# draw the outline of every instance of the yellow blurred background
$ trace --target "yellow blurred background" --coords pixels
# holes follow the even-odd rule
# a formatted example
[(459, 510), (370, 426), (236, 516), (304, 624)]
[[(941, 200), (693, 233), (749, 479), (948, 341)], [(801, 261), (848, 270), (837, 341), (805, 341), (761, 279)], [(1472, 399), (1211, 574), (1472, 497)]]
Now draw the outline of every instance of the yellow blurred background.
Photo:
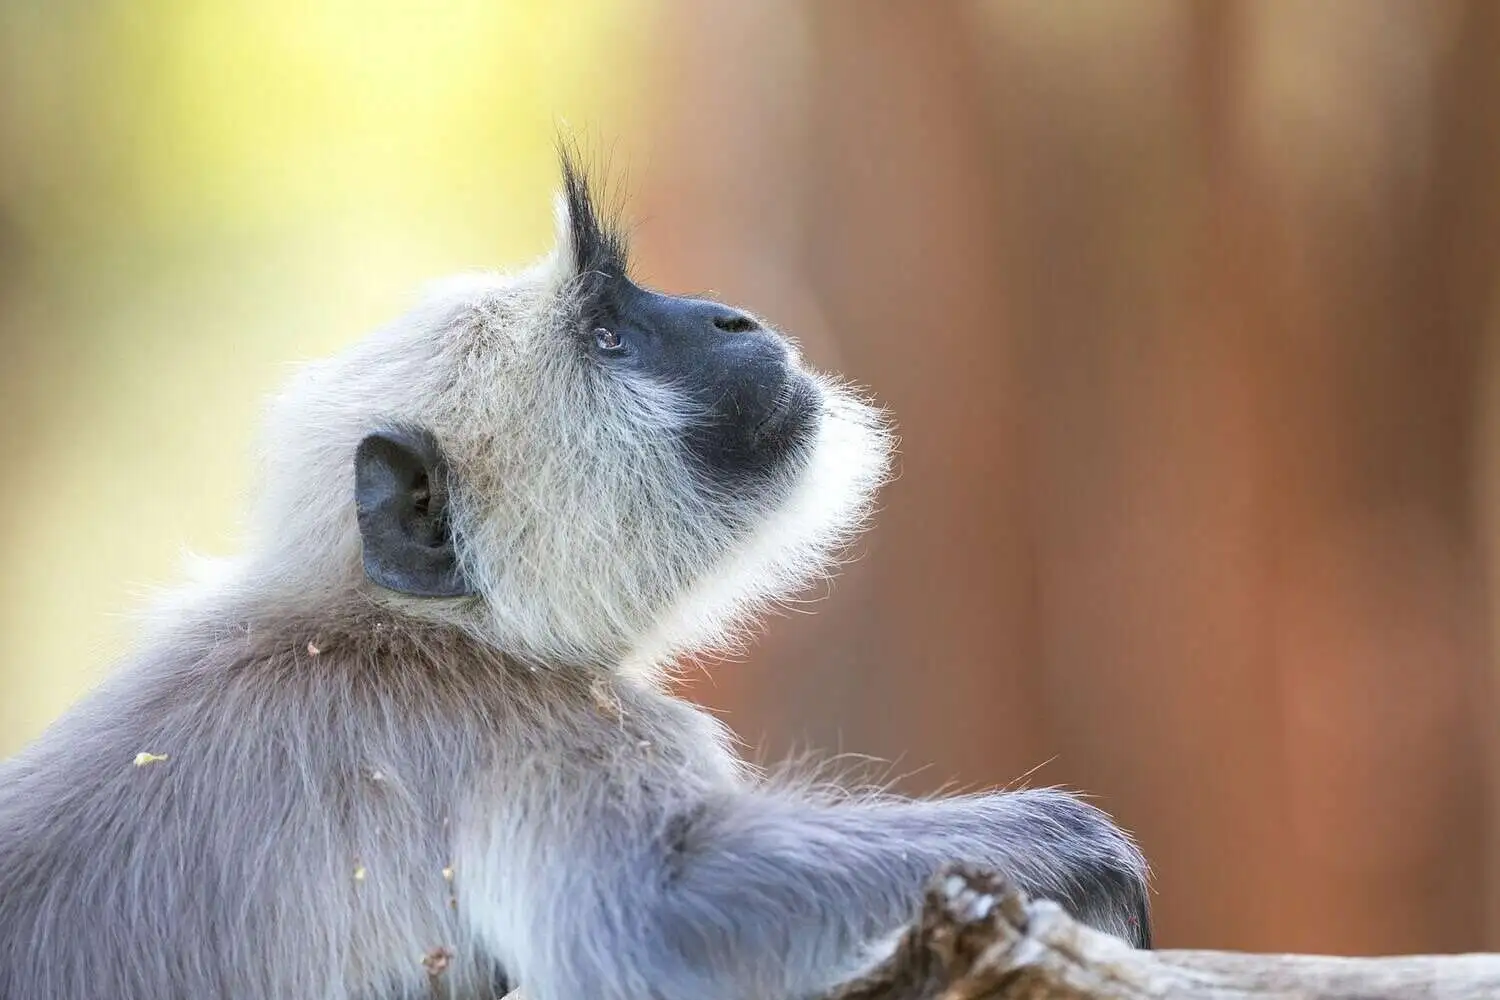
[(523, 264), (549, 245), (557, 132), (573, 133), (623, 174), (644, 279), (675, 292), (713, 291), (771, 317), (891, 404), (903, 432), (902, 472), (867, 544), (818, 615), (777, 618), (747, 661), (688, 678), (687, 693), (717, 708), (766, 757), (797, 746), (881, 756), (909, 790), (1030, 780), (1085, 788), (1138, 834), (1156, 869), (1159, 944), (1355, 953), (1500, 948), (1500, 841), (1492, 570), (1499, 529), (1495, 295), (1500, 238), (1500, 5), (1490, 0), (881, 0), (655, 0), (388, 2), (0, 0), (0, 440), (8, 472), (0, 512), (0, 753), (13, 753), (94, 682), (126, 643), (141, 590), (173, 581), (183, 548), (219, 554), (233, 547), (261, 399), (298, 360), (331, 352), (402, 309), (422, 282), (461, 268)]
[(630, 137), (631, 78), (614, 67), (636, 62), (638, 8), (609, 0), (579, 4), (455, 2), (436, 9), (409, 3), (176, 2), (0, 3), (0, 313), (0, 413), (13, 487), (0, 502), (0, 548), (10, 564), (0, 581), (0, 753), (15, 751), (92, 682), (129, 637), (129, 614), (143, 588), (172, 582), (184, 548), (221, 554), (232, 546), (262, 399), (296, 361), (332, 352), (405, 307), (421, 283), (454, 270), (522, 263), (550, 245), (558, 129)]

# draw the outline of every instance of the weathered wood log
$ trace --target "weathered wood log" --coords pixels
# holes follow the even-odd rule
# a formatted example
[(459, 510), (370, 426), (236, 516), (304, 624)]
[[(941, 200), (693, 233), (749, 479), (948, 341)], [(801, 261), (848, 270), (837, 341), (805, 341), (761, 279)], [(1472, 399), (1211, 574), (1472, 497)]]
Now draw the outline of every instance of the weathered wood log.
[(1137, 951), (1121, 940), (1082, 926), (1051, 901), (1032, 901), (999, 878), (981, 871), (954, 869), (938, 879), (928, 893), (921, 918), (904, 935), (891, 958), (872, 973), (837, 990), (826, 1000), (1178, 1000), (1495, 1000), (1500, 997), (1500, 954), (1359, 958), (1194, 951)]
[[(1077, 923), (1052, 901), (1032, 900), (997, 876), (981, 870), (952, 868), (937, 879), (928, 891), (921, 916), (900, 939), (891, 957), (868, 975), (840, 987), (822, 1000), (1500, 1000), (1500, 954), (1428, 955), (1369, 958), (1179, 950), (1139, 951), (1114, 937)], [(524, 991), (517, 989), (502, 1000), (525, 1000)]]

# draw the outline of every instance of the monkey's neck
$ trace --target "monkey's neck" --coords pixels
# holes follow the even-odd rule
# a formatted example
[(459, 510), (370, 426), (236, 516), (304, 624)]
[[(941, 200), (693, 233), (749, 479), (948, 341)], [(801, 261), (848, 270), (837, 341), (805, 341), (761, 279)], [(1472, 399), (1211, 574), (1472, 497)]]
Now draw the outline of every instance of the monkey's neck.
[(550, 661), (544, 665), (506, 649), (478, 628), (413, 614), (359, 591), (307, 596), (301, 600), (249, 598), (244, 587), (234, 586), (177, 611), (169, 620), (158, 615), (140, 647), (143, 660), (155, 659), (155, 650), (172, 649), (179, 667), (213, 672), (217, 668), (241, 670), (256, 664), (296, 670), (355, 671), (417, 684), (424, 677), (440, 681), (445, 671), (463, 669), (467, 683), (514, 682), (516, 678), (580, 683), (591, 688), (603, 683), (664, 692), (671, 686), (660, 678), (622, 675), (615, 663)]
[[(212, 563), (194, 585), (164, 596), (146, 616), (139, 649), (191, 648), (208, 661), (218, 662), (217, 652), (232, 650), (238, 659), (274, 659), (288, 655), (319, 658), (338, 650), (371, 663), (406, 662), (424, 651), (441, 650), (513, 673), (574, 674), (591, 678), (621, 679), (620, 658), (605, 654), (588, 660), (552, 656), (542, 662), (510, 647), (494, 633), (488, 612), (477, 599), (409, 609), (401, 599), (371, 590), (360, 573), (352, 573), (347, 580), (300, 583), (284, 574), (268, 572), (252, 560)], [(672, 686), (664, 673), (625, 672), (629, 683), (662, 692)]]

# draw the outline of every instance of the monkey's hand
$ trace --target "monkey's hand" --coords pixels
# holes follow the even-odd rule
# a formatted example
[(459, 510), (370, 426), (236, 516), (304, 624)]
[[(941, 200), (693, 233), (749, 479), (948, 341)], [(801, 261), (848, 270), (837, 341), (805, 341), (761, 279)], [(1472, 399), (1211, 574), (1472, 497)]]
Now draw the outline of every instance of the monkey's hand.
[(669, 1000), (740, 1000), (814, 995), (861, 971), (879, 956), (871, 950), (915, 916), (928, 881), (948, 863), (965, 863), (996, 870), (1034, 896), (1054, 899), (1082, 921), (1141, 945), (1149, 945), (1146, 864), (1131, 840), (1100, 811), (1063, 792), (1040, 790), (915, 801), (888, 797), (829, 803), (787, 791), (763, 790), (724, 794), (650, 831), (633, 844), (620, 829), (607, 854), (574, 861), (591, 875), (586, 890), (578, 880), (544, 902), (547, 958), (537, 968), (521, 971), (521, 985), (538, 1000), (585, 996), (595, 1000), (647, 996)]
[(1104, 812), (1075, 796), (1057, 790), (1039, 789), (976, 797), (992, 815), (1000, 836), (997, 855), (951, 859), (986, 864), (1013, 881), (1031, 897), (1053, 899), (1079, 921), (1122, 938), (1137, 947), (1151, 948), (1147, 861), (1132, 840)]

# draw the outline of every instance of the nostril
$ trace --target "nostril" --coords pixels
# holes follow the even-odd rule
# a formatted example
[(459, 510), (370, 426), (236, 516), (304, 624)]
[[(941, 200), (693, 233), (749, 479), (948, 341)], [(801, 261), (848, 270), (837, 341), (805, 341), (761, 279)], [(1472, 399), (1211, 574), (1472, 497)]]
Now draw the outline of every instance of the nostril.
[(725, 332), (733, 333), (748, 332), (759, 329), (759, 324), (751, 318), (743, 314), (736, 314), (716, 316), (713, 321), (715, 327)]

